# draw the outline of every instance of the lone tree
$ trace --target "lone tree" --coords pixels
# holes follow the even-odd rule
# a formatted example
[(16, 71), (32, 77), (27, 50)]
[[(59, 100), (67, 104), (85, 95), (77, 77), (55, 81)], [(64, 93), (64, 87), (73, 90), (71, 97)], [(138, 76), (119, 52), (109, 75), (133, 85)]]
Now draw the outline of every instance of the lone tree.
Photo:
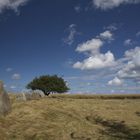
[(42, 90), (45, 94), (46, 95), (48, 96), (51, 92), (63, 93), (69, 90), (69, 89), (66, 84), (66, 80), (65, 82), (64, 79), (60, 77), (59, 77), (56, 75), (51, 75), (53, 76), (47, 75), (43, 75), (43, 76), (38, 77), (40, 78), (34, 78), (27, 86), (28, 89), (37, 90), (37, 89)]

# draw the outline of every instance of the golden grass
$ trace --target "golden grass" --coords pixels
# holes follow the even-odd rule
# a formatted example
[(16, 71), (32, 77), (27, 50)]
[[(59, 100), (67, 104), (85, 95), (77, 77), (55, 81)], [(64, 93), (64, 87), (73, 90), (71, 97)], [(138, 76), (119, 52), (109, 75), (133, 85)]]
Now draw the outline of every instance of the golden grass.
[(65, 98), (80, 99), (140, 99), (140, 94), (53, 94), (48, 97), (55, 98)]
[(0, 117), (0, 140), (122, 140), (120, 139), (127, 140), (140, 140), (140, 99), (134, 99), (136, 100), (125, 98), (116, 100), (108, 98), (100, 98), (94, 95), (85, 95), (87, 96), (80, 95), (74, 95), (76, 96), (68, 95), (52, 95), (39, 100), (34, 100), (25, 102), (17, 101), (15, 100), (15, 96), (11, 94), (12, 104), (12, 112), (5, 117)]

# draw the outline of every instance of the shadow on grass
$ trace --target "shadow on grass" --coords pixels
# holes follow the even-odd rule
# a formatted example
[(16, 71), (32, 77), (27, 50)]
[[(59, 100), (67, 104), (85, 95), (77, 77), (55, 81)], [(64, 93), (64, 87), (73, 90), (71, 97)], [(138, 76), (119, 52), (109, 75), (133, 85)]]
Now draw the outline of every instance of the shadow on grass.
[(75, 134), (77, 133), (72, 132), (70, 135), (72, 139), (79, 140), (91, 140), (91, 138), (87, 138), (84, 136), (79, 136)]
[(136, 115), (140, 117), (140, 112), (136, 111), (138, 112), (135, 112)]
[(119, 121), (121, 122), (114, 120), (106, 120), (100, 117), (101, 116), (97, 116), (91, 117), (92, 116), (87, 116), (86, 119), (91, 122), (93, 123), (94, 121), (94, 123), (102, 125), (105, 129), (104, 130), (100, 130), (100, 133), (103, 135), (107, 135), (111, 137), (113, 138), (111, 139), (115, 139), (116, 137), (116, 139), (131, 140), (140, 140), (140, 130), (136, 129), (129, 128), (125, 123), (125, 121)]

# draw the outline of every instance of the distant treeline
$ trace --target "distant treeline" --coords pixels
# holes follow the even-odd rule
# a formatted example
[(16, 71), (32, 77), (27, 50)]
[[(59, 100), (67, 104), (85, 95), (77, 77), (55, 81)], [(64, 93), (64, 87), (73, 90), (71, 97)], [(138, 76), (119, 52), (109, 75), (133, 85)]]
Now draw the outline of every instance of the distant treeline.
[(86, 95), (88, 94), (54, 94), (49, 97), (51, 98), (64, 98), (79, 99), (140, 99), (140, 94), (116, 94), (110, 95), (106, 94), (104, 95), (90, 94)]

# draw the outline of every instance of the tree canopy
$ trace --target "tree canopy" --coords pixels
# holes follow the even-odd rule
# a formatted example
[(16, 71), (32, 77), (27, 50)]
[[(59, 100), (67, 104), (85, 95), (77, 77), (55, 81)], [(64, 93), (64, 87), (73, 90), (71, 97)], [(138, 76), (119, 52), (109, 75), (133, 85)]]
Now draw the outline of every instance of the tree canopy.
[(61, 77), (56, 76), (58, 75), (51, 75), (53, 76), (49, 75), (45, 75), (41, 76), (37, 78), (37, 77), (32, 80), (27, 86), (28, 89), (37, 90), (37, 89), (41, 90), (47, 95), (48, 95), (52, 92), (61, 93), (67, 92), (69, 89), (66, 84), (66, 80), (65, 82), (64, 79)]

